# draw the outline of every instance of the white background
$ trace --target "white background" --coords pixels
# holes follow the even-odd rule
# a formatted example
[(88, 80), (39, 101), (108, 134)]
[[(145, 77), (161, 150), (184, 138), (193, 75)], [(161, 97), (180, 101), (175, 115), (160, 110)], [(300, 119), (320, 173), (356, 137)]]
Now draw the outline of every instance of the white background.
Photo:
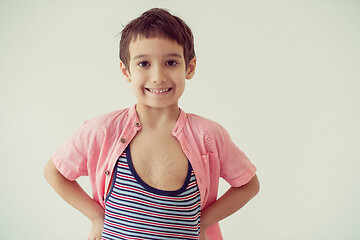
[[(119, 33), (124, 25), (150, 7), (165, 7), (186, 21), (194, 32), (198, 66), (195, 78), (188, 82), (180, 106), (187, 112), (192, 112), (220, 122), (230, 133), (233, 139), (258, 168), (261, 190), (255, 199), (234, 215), (221, 222), (224, 239), (329, 240), (360, 239), (360, 193), (359, 188), (360, 150), (360, 5), (359, 1), (183, 1), (151, 1), (147, 0), (125, 1), (80, 1), (1, 0), (0, 5), (0, 191), (0, 239), (36, 239), (43, 240), (86, 239), (90, 228), (90, 222), (56, 195), (44, 179), (42, 173), (44, 165), (51, 155), (77, 128), (85, 120), (110, 111), (132, 106), (135, 102), (130, 86), (124, 80), (119, 69), (118, 49)], [(78, 181), (89, 191), (88, 179), (84, 177)], [(227, 189), (227, 183), (221, 182), (221, 193)]]

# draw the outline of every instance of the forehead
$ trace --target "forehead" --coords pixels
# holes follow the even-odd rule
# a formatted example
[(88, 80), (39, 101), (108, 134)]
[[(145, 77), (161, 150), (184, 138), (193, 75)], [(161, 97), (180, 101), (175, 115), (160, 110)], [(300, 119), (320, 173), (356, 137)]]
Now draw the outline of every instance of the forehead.
[(165, 38), (160, 38), (156, 37), (152, 38), (138, 37), (131, 41), (129, 45), (130, 60), (140, 55), (145, 55), (151, 57), (160, 57), (166, 55), (176, 54), (184, 58), (184, 52), (183, 47), (174, 40), (169, 39)]

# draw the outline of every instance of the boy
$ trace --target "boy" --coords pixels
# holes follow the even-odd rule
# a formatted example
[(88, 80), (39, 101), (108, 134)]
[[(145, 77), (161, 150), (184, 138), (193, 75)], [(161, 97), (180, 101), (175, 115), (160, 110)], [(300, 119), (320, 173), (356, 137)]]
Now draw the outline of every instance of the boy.
[[(46, 179), (63, 199), (90, 219), (92, 223), (89, 239), (222, 239), (218, 222), (238, 210), (257, 194), (259, 186), (254, 167), (245, 155), (234, 144), (227, 133), (219, 124), (193, 114), (187, 114), (178, 107), (178, 100), (184, 91), (185, 79), (191, 79), (195, 73), (196, 61), (192, 33), (188, 26), (179, 18), (162, 9), (151, 9), (129, 23), (122, 32), (120, 44), (120, 68), (126, 80), (131, 84), (138, 103), (133, 107), (110, 113), (85, 122), (72, 137), (56, 151), (46, 166), (44, 172)], [(75, 180), (81, 175), (89, 175), (94, 198), (87, 195)], [(231, 187), (224, 195), (217, 199), (219, 176), (230, 183)]]

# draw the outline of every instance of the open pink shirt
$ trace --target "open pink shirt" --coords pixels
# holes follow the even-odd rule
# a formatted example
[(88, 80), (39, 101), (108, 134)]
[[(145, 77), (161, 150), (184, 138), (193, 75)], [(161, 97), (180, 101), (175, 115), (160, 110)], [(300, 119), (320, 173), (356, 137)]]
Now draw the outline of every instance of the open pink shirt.
[[(104, 199), (108, 190), (115, 165), (120, 155), (142, 127), (136, 112), (136, 105), (130, 108), (112, 112), (84, 122), (71, 138), (62, 145), (52, 156), (53, 161), (58, 170), (68, 179), (72, 181), (81, 176), (89, 176), (94, 200), (105, 207)], [(192, 165), (200, 191), (202, 210), (214, 202), (217, 198), (219, 180), (220, 176), (235, 188), (246, 184), (255, 176), (256, 169), (246, 156), (232, 141), (228, 133), (222, 126), (215, 122), (193, 114), (188, 114), (180, 109), (180, 114), (171, 134), (178, 139), (183, 151)], [(219, 224), (214, 224), (207, 231), (208, 239), (222, 240)]]

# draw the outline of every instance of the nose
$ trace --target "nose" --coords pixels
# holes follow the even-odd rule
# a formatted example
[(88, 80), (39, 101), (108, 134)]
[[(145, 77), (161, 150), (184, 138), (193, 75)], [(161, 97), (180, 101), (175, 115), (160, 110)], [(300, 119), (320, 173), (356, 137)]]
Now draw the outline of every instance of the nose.
[(167, 81), (166, 71), (162, 66), (156, 65), (158, 66), (153, 66), (152, 71), (151, 81), (155, 83), (159, 83)]

